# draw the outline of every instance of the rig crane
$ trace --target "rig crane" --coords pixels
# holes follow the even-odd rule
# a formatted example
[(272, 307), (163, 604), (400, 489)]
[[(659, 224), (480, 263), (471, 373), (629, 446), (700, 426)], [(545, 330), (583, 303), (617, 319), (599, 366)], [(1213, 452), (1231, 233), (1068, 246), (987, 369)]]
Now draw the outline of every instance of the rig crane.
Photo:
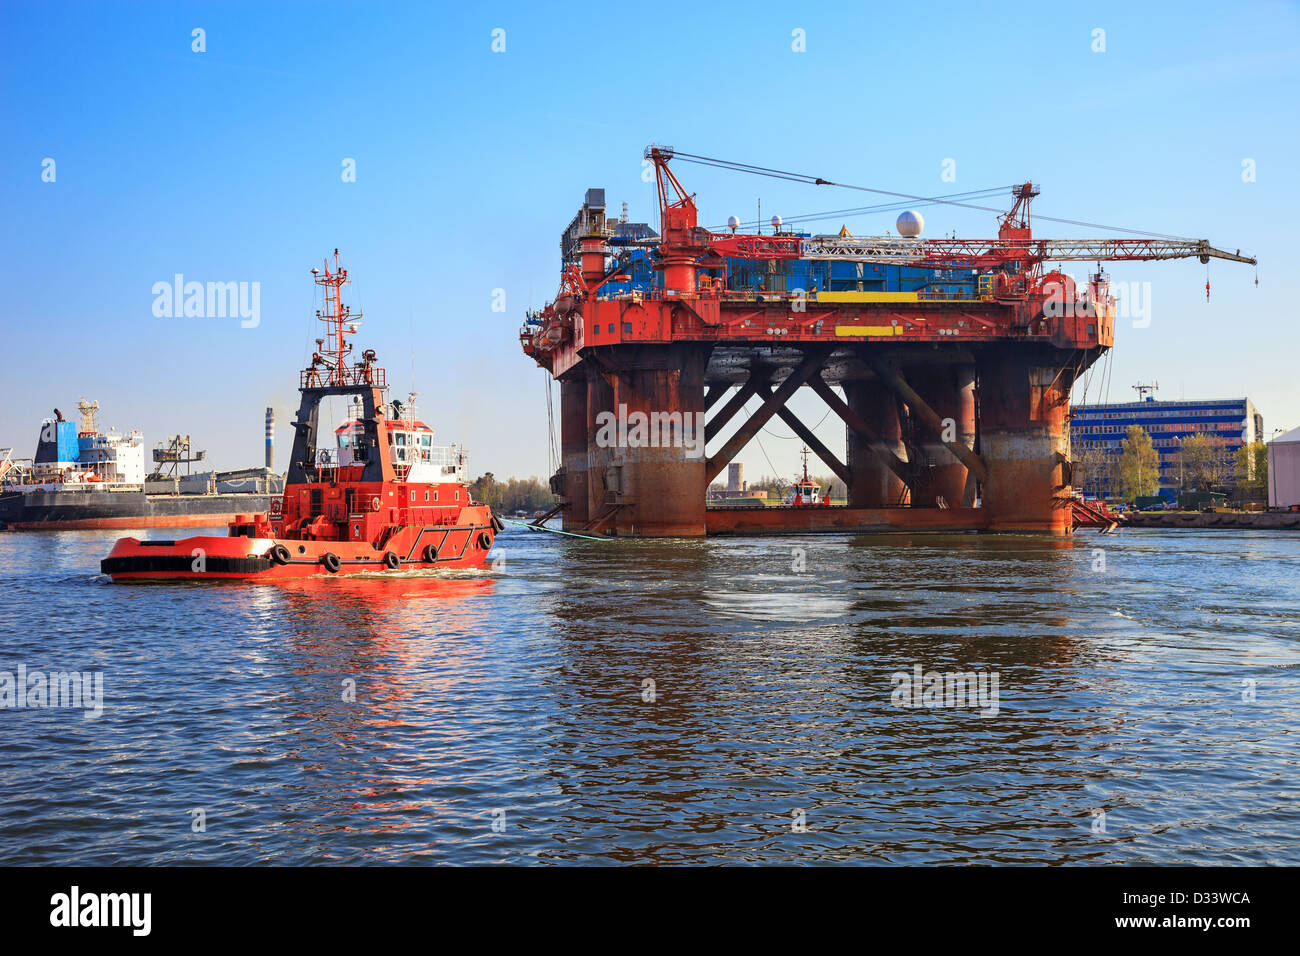
[[(668, 165), (675, 156), (712, 166), (806, 182), (813, 185), (841, 185), (825, 179), (674, 152), (671, 148), (651, 145), (644, 154), (655, 166), (663, 231), (661, 249), (666, 269), (678, 263), (718, 257), (833, 260), (938, 269), (966, 268), (998, 271), (994, 295), (1016, 297), (1032, 294), (1042, 284), (1045, 261), (1139, 261), (1192, 258), (1208, 264), (1212, 258), (1255, 265), (1257, 259), (1214, 247), (1208, 240), (1173, 238), (1035, 239), (1032, 234), (1029, 205), (1041, 190), (1031, 181), (1012, 187), (1013, 205), (1000, 219), (997, 239), (877, 237), (774, 235), (711, 232), (697, 226), (697, 209), (692, 195), (687, 193)], [(930, 202), (937, 200), (926, 197), (907, 197)]]

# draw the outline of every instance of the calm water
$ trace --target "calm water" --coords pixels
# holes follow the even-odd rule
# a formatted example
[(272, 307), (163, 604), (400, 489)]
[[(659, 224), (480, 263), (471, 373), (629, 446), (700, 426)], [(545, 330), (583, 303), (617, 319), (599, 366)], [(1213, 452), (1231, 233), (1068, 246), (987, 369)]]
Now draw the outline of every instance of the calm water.
[[(0, 671), (102, 670), (105, 710), (94, 720), (73, 709), (0, 709), (0, 862), (32, 864), (325, 863), (873, 863), (1300, 863), (1300, 574), (1300, 534), (1131, 531), (1059, 542), (1023, 537), (846, 537), (587, 543), (510, 528), (497, 542), (505, 566), (493, 572), (394, 579), (322, 579), (279, 585), (110, 585), (95, 572), (118, 532), (0, 533)], [(891, 699), (891, 674), (921, 669), (998, 675), (997, 716), (966, 707), (898, 708)], [(203, 809), (207, 831), (192, 832), (193, 810)], [(355, 680), (356, 702), (344, 701), (344, 681)]]

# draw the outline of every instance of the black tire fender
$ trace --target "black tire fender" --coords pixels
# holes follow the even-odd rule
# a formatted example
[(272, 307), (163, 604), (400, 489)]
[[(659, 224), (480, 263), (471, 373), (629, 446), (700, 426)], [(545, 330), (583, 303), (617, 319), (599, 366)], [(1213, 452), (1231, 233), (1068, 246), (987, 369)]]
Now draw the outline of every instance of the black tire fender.
[(491, 520), (492, 528), (498, 533), (504, 530), (505, 526), (504, 521), (497, 515), (493, 513)]
[(481, 548), (486, 551), (491, 549), (493, 539), (489, 532), (485, 530), (480, 532), (478, 536), (478, 543)]
[(281, 565), (289, 563), (290, 559), (290, 553), (284, 545), (280, 544), (275, 544), (266, 554), (274, 564)]
[(423, 553), (425, 561), (429, 563), (433, 563), (437, 561), (438, 555), (438, 545), (430, 544), (425, 546)]
[(399, 569), (401, 565), (401, 561), (398, 555), (392, 551), (386, 551), (382, 560), (387, 568), (391, 570), (395, 570)]
[(337, 555), (331, 552), (327, 552), (320, 557), (320, 563), (331, 573), (337, 573), (341, 566), (341, 560)]

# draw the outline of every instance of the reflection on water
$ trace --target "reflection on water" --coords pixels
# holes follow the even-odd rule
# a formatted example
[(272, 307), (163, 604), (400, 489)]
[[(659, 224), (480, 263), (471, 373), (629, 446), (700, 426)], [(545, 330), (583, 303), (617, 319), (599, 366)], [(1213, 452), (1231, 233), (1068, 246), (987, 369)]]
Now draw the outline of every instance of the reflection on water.
[[(1300, 538), (1279, 533), (1126, 532), (1112, 537), (865, 536), (587, 543), (510, 529), (499, 538), (501, 570), (319, 578), (267, 584), (113, 586), (94, 573), (115, 533), (0, 534), (0, 620), (8, 669), (103, 669), (106, 712), (92, 721), (69, 709), (0, 710), (0, 861), (26, 863), (327, 862), (1300, 862), (1295, 822), (1300, 589), (1293, 574)], [(891, 675), (920, 665), (925, 671), (997, 673), (1001, 695), (995, 718), (961, 707), (902, 709), (891, 703)], [(192, 833), (190, 809), (205, 809), (208, 831)], [(806, 815), (807, 833), (791, 829), (796, 810)]]

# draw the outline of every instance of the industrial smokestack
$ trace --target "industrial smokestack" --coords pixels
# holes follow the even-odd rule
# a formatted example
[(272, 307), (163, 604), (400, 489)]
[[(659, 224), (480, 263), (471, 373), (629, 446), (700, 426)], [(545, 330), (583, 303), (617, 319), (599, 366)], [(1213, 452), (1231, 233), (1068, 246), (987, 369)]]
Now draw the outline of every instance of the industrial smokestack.
[(274, 423), (274, 413), (273, 408), (269, 407), (266, 410), (265, 435), (265, 467), (270, 470), (274, 470), (273, 461)]

